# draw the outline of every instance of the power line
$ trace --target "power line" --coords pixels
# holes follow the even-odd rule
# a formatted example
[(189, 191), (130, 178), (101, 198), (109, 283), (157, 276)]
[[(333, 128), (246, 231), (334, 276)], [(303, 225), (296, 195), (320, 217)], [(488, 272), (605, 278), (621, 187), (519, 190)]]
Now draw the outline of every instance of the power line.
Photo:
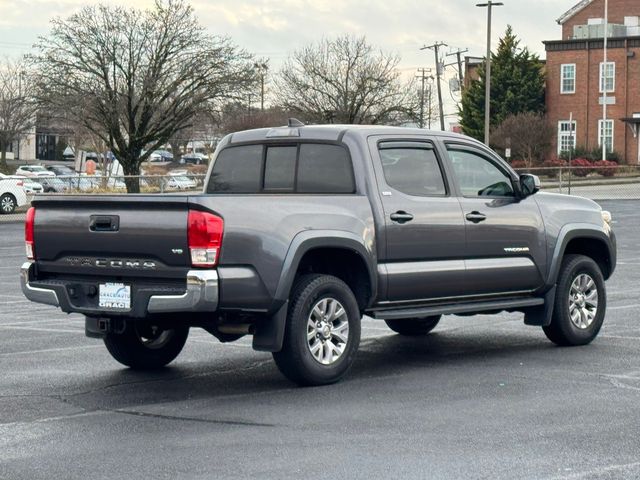
[(441, 82), (442, 69), (440, 60), (439, 49), (444, 46), (448, 46), (443, 42), (437, 42), (432, 45), (423, 47), (419, 50), (429, 49), (434, 51), (436, 67), (436, 74), (439, 106), (440, 120), (441, 131), (445, 131), (444, 118), (444, 111), (442, 95)]

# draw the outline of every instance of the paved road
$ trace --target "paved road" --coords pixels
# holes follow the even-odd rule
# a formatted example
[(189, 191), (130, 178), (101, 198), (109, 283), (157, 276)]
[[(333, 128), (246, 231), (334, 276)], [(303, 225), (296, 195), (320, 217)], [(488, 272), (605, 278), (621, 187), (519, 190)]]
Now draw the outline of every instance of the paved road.
[(222, 345), (203, 331), (194, 330), (183, 353), (171, 367), (150, 375), (125, 370), (109, 357), (100, 341), (84, 338), (82, 318), (27, 303), (20, 295), (16, 275), (23, 258), (21, 225), (0, 225), (0, 473), (1, 479), (171, 478), (261, 478), (373, 479), (406, 478), (569, 479), (640, 478), (640, 329), (638, 325), (640, 260), (636, 247), (640, 232), (640, 202), (605, 203), (615, 216), (620, 248), (620, 265), (609, 284), (609, 312), (602, 333), (594, 344), (580, 348), (557, 348), (547, 341), (540, 329), (522, 325), (522, 315), (512, 314), (468, 318), (446, 317), (434, 333), (423, 339), (403, 339), (373, 320), (364, 319), (362, 348), (350, 376), (337, 386), (297, 389), (278, 374), (268, 354), (251, 351), (248, 340)]

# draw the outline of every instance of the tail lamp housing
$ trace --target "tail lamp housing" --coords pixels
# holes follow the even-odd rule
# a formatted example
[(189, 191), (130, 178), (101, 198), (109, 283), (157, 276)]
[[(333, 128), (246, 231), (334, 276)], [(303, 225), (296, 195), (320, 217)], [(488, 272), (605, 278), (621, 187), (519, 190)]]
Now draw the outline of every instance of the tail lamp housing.
[(188, 215), (188, 243), (192, 267), (212, 267), (216, 266), (219, 258), (224, 228), (224, 223), (223, 219), (211, 213), (195, 210), (189, 210)]
[(26, 255), (29, 260), (35, 260), (34, 235), (35, 208), (36, 207), (30, 207), (27, 212), (25, 224), (25, 239)]

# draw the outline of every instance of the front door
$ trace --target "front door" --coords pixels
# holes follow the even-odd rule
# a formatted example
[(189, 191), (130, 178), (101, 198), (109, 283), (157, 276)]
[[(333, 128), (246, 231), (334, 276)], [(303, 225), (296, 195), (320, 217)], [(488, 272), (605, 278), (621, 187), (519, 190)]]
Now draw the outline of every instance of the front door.
[(464, 254), (465, 248), (465, 228), (460, 203), (449, 186), (434, 144), (424, 136), (411, 139), (370, 139), (370, 146), (385, 220), (386, 238), (385, 258), (380, 261), (380, 274), (387, 279), (386, 301), (418, 301), (464, 294), (462, 282), (465, 274)]
[(543, 285), (542, 269), (546, 264), (545, 227), (534, 195), (521, 200), (517, 197), (514, 185), (516, 178), (501, 161), (490, 152), (470, 144), (452, 142), (446, 144), (447, 151), (466, 225), (466, 247), (465, 258), (467, 274), (466, 279), (469, 294), (482, 294), (531, 291)]

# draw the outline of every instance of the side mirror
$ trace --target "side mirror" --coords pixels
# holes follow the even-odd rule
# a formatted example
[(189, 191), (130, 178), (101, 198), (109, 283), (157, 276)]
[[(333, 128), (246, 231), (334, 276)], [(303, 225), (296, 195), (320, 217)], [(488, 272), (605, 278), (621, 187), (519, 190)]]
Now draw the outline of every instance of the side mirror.
[(540, 190), (540, 181), (538, 176), (530, 174), (522, 174), (519, 181), (522, 198), (525, 198), (534, 194)]

